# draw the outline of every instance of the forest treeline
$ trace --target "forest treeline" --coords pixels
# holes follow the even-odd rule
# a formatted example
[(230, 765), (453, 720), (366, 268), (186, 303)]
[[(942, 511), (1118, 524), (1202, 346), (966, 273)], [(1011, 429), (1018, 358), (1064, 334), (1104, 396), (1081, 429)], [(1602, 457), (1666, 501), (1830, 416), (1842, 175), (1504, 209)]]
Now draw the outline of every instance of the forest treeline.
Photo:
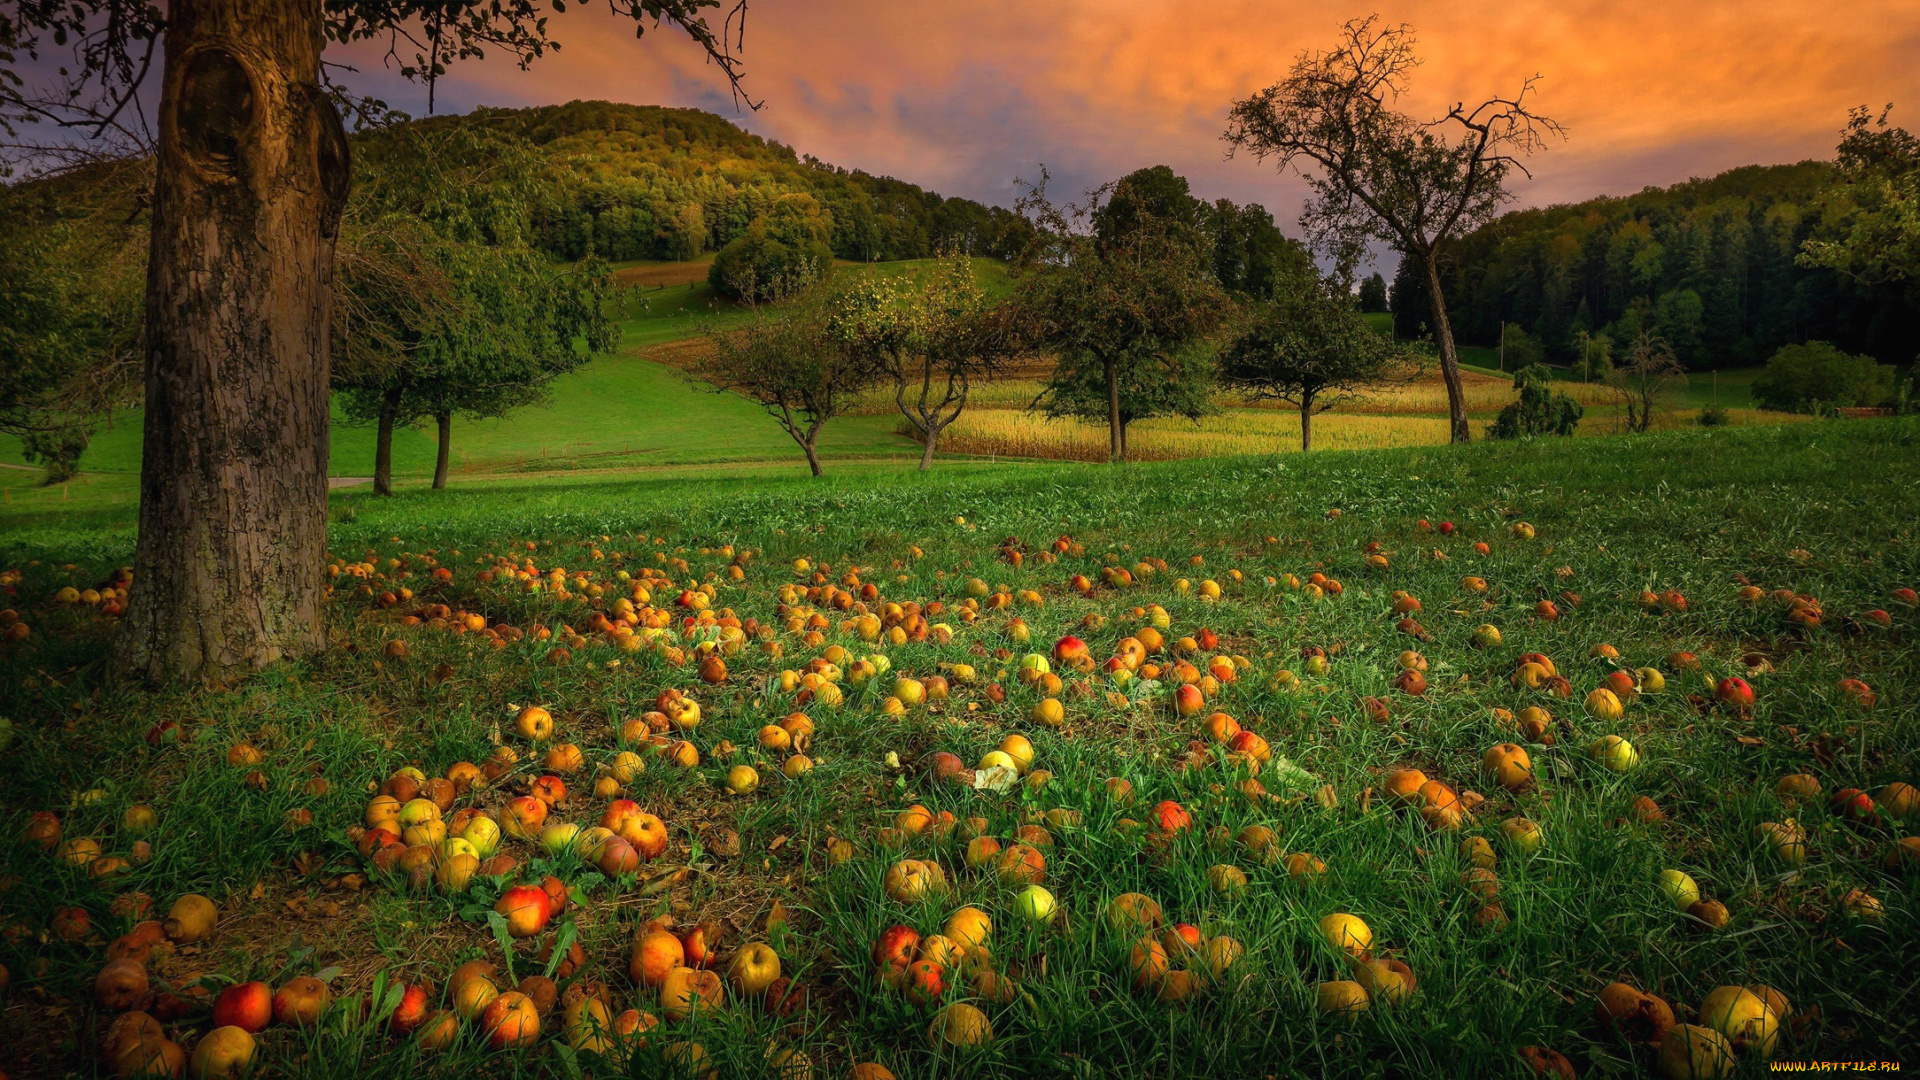
[[(1759, 365), (1782, 346), (1816, 339), (1890, 363), (1909, 364), (1920, 351), (1920, 289), (1911, 281), (1869, 284), (1798, 259), (1807, 240), (1840, 234), (1850, 206), (1833, 194), (1837, 168), (1829, 162), (1807, 161), (1790, 165), (1750, 166), (1637, 194), (1506, 213), (1460, 239), (1441, 277), (1454, 332), (1466, 343), (1496, 345), (1505, 322), (1510, 346), (1522, 330), (1557, 361), (1578, 364), (1597, 336), (1616, 349), (1645, 328), (1667, 339), (1682, 362), (1695, 369)], [(1392, 289), (1396, 332), (1403, 337), (1422, 336), (1429, 306), (1418, 268), (1402, 263)]]
[(550, 182), (531, 210), (530, 242), (537, 248), (572, 261), (593, 254), (614, 261), (634, 259), (682, 260), (713, 252), (745, 234), (750, 224), (788, 194), (811, 195), (832, 222), (829, 243), (835, 258), (864, 262), (928, 257), (950, 247), (980, 256), (1009, 257), (1024, 244), (1025, 229), (1016, 213), (963, 198), (947, 198), (907, 182), (833, 165), (747, 132), (722, 117), (699, 110), (575, 100), (567, 104), (516, 110), (482, 108), (462, 116), (425, 119), (419, 125), (483, 125), (528, 141), (543, 159)]

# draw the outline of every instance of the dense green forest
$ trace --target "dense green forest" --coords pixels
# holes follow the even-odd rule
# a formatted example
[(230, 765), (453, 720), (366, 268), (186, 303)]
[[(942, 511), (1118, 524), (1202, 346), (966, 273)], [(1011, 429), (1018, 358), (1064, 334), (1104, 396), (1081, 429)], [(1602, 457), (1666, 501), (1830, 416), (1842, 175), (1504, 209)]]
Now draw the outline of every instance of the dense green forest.
[(954, 245), (971, 254), (1005, 257), (1017, 250), (1024, 235), (1019, 217), (1010, 211), (959, 198), (946, 198), (906, 182), (831, 165), (745, 131), (720, 116), (698, 110), (579, 101), (518, 111), (482, 108), (465, 115), (416, 121), (423, 126), (484, 126), (531, 142), (546, 162), (550, 179), (532, 210), (531, 243), (566, 260), (594, 254), (610, 260), (695, 258), (743, 235), (752, 221), (785, 194), (810, 194), (831, 217), (831, 249), (837, 258), (859, 261), (923, 258)]
[[(1867, 286), (1827, 269), (1797, 263), (1804, 241), (1830, 233), (1842, 208), (1829, 195), (1836, 169), (1825, 161), (1737, 168), (1711, 178), (1574, 204), (1508, 212), (1456, 244), (1443, 281), (1454, 331), (1464, 343), (1496, 344), (1502, 323), (1521, 328), (1558, 360), (1578, 362), (1589, 336), (1603, 334), (1617, 347), (1643, 326), (1667, 337), (1684, 363), (1699, 369), (1761, 363), (1782, 345), (1818, 339), (1892, 363), (1909, 364), (1920, 350), (1920, 289), (1910, 282)], [(1416, 337), (1427, 318), (1427, 298), (1412, 269), (1403, 265), (1392, 289), (1396, 331)]]

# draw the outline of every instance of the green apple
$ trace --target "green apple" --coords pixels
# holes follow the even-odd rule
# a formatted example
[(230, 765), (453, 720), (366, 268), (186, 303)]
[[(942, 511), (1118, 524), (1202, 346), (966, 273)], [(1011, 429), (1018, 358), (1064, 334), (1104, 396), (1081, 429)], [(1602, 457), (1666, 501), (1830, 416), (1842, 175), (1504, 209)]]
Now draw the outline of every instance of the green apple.
[[(561, 823), (546, 827), (540, 834), (540, 840), (544, 848), (551, 854), (557, 855), (574, 849), (579, 836), (580, 828), (576, 823)], [(474, 844), (477, 855), (478, 844)], [(468, 843), (474, 843), (469, 838)]]
[(1038, 885), (1030, 885), (1017, 895), (1014, 902), (1015, 909), (1030, 922), (1043, 924), (1050, 921), (1056, 911), (1056, 900), (1048, 890)]
[(1609, 735), (1589, 745), (1589, 756), (1611, 771), (1623, 774), (1638, 768), (1640, 758), (1636, 748), (1624, 738), (1616, 735)]
[(1661, 890), (1678, 911), (1685, 911), (1701, 897), (1698, 886), (1690, 876), (1679, 870), (1668, 869), (1662, 871), (1659, 877), (1659, 886)]
[(1502, 831), (1509, 843), (1522, 852), (1528, 854), (1532, 854), (1540, 850), (1544, 844), (1544, 833), (1540, 826), (1531, 820), (1523, 818), (1513, 818), (1502, 823)]

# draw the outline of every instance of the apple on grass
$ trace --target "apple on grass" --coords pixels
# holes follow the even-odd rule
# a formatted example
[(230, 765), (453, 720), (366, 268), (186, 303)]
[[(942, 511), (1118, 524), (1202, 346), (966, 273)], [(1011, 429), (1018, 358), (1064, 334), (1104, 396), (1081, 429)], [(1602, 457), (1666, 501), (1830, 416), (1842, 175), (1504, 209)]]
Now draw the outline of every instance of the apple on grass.
[(884, 931), (875, 943), (872, 953), (873, 960), (883, 982), (895, 983), (914, 960), (921, 942), (921, 935), (914, 929), (901, 925), (895, 925)]
[(634, 944), (628, 972), (641, 986), (660, 987), (672, 971), (687, 964), (686, 950), (679, 938), (662, 928), (644, 933)]
[(191, 1074), (197, 1078), (237, 1078), (250, 1073), (254, 1057), (255, 1041), (247, 1029), (232, 1025), (221, 1025), (208, 1032), (195, 1047), (191, 1060)]
[(214, 1027), (235, 1027), (246, 1033), (258, 1032), (266, 1028), (273, 1020), (273, 992), (265, 982), (254, 981), (227, 986), (216, 998), (213, 1011)]
[(330, 999), (328, 986), (319, 979), (311, 976), (301, 976), (288, 981), (273, 995), (272, 1002), (274, 1021), (284, 1025), (298, 1027), (311, 1027), (317, 1024)]
[(741, 947), (735, 954), (728, 967), (728, 977), (735, 991), (744, 996), (756, 996), (762, 993), (781, 975), (781, 962), (777, 953), (765, 943), (755, 942)]
[(535, 1003), (525, 994), (511, 990), (494, 998), (481, 1014), (480, 1025), (487, 1037), (489, 1045), (496, 1049), (531, 1046), (537, 1039), (540, 1029), (540, 1019)]
[(431, 1000), (426, 987), (420, 984), (404, 985), (401, 997), (389, 1019), (389, 1024), (396, 1035), (405, 1036), (419, 1029), (428, 1017)]
[(1038, 884), (1028, 886), (1016, 895), (1014, 902), (1015, 910), (1031, 923), (1044, 924), (1050, 922), (1056, 911), (1057, 903), (1052, 893)]
[(495, 904), (494, 910), (506, 919), (509, 932), (514, 938), (527, 938), (537, 935), (545, 928), (551, 917), (551, 899), (542, 887), (531, 885), (522, 885), (508, 889)]

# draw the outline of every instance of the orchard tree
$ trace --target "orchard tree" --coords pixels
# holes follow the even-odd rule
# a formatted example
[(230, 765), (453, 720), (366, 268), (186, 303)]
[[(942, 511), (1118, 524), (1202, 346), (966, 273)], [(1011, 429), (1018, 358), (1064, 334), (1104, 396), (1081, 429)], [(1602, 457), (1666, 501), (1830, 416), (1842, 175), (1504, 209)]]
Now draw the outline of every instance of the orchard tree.
[(1864, 108), (1853, 109), (1838, 148), (1838, 180), (1826, 198), (1825, 223), (1833, 238), (1822, 236), (1807, 240), (1799, 257), (1801, 265), (1825, 267), (1870, 284), (1920, 281), (1920, 138), (1888, 122), (1891, 105), (1876, 116)]
[[(98, 422), (137, 402), (145, 252), (144, 231), (128, 219), (137, 204), (123, 176), (101, 177), (91, 170), (87, 184), (45, 193), (21, 187), (0, 187), (0, 344), (0, 432), (17, 437), (28, 460), (45, 464), (47, 483), (71, 478)], [(111, 194), (95, 203), (78, 197), (97, 183)], [(145, 181), (144, 170), (128, 169), (115, 171), (138, 174), (133, 183)]]
[(1534, 111), (1531, 101), (1539, 75), (1525, 79), (1512, 97), (1490, 97), (1478, 105), (1457, 104), (1440, 118), (1426, 123), (1395, 108), (1418, 62), (1411, 28), (1378, 26), (1376, 16), (1345, 23), (1340, 44), (1330, 51), (1302, 53), (1285, 79), (1233, 105), (1225, 137), (1231, 148), (1300, 172), (1313, 193), (1301, 220), (1317, 247), (1333, 255), (1343, 267), (1356, 264), (1370, 241), (1386, 242), (1416, 263), (1429, 299), (1431, 324), (1448, 393), (1452, 442), (1467, 442), (1469, 433), (1457, 352), (1442, 293), (1440, 265), (1451, 242), (1492, 218), (1509, 195), (1505, 185), (1514, 171), (1530, 176), (1521, 160), (1561, 133), (1560, 125)]
[(842, 347), (867, 358), (893, 386), (896, 406), (924, 443), (920, 471), (931, 468), (941, 433), (962, 414), (974, 383), (994, 378), (1018, 351), (1004, 311), (991, 303), (974, 279), (972, 260), (957, 249), (942, 257), (935, 267), (916, 281), (867, 274), (827, 300), (827, 326)]
[(523, 228), (539, 184), (539, 158), (523, 139), (475, 123), (444, 125), (427, 122), (378, 131), (361, 141), (355, 188), (339, 248), (334, 382), (352, 419), (376, 425), (374, 491), (392, 494), (392, 432), (428, 418), (439, 427), (434, 487), (447, 484), (453, 416), (493, 418), (544, 400), (546, 385), (613, 345), (617, 329), (605, 313), (612, 283), (603, 262), (591, 258), (575, 265), (557, 265), (529, 246)]
[[(138, 134), (140, 91), (151, 73), (160, 79), (144, 328), (145, 424), (135, 577), (116, 657), (120, 670), (148, 680), (224, 679), (322, 647), (333, 256), (352, 179), (349, 148), (336, 95), (321, 66), (327, 44), (385, 39), (406, 76), (432, 82), (455, 60), (502, 52), (524, 65), (558, 47), (550, 15), (588, 5), (550, 0), (61, 0), (9, 4), (0, 14), (0, 115), (10, 127), (36, 120), (105, 138)], [(640, 31), (667, 21), (691, 36), (738, 86), (733, 10), (717, 33), (701, 16), (720, 0), (605, 0), (605, 6)], [(57, 49), (69, 52), (54, 86), (28, 85), (15, 66)]]
[(1374, 330), (1355, 307), (1350, 293), (1336, 281), (1322, 280), (1312, 268), (1277, 287), (1271, 300), (1250, 309), (1249, 325), (1222, 353), (1219, 372), (1224, 383), (1254, 398), (1288, 402), (1299, 408), (1302, 452), (1311, 450), (1312, 417), (1368, 389), (1416, 375), (1419, 365), (1393, 339)]
[(1105, 420), (1109, 429), (1109, 460), (1118, 464), (1126, 459), (1126, 431), (1131, 422), (1156, 416), (1176, 415), (1195, 419), (1211, 411), (1214, 336), (1230, 310), (1230, 299), (1210, 277), (1205, 239), (1196, 224), (1197, 204), (1187, 195), (1185, 181), (1157, 169), (1144, 170), (1091, 193), (1085, 205), (1054, 207), (1045, 196), (1045, 177), (1020, 200), (1020, 210), (1032, 223), (1036, 242), (1023, 261), (1029, 267), (1016, 292), (1013, 309), (1027, 345), (1055, 356), (1054, 374), (1032, 407), (1050, 416)]
[(1752, 396), (1762, 408), (1778, 411), (1815, 413), (1845, 407), (1879, 407), (1895, 403), (1897, 368), (1876, 362), (1871, 356), (1849, 354), (1824, 341), (1810, 341), (1803, 344), (1785, 346), (1776, 351), (1752, 386)]
[(757, 312), (746, 325), (728, 330), (708, 330), (706, 343), (687, 368), (687, 378), (711, 391), (733, 393), (763, 408), (802, 449), (813, 477), (822, 475), (817, 441), (826, 424), (852, 407), (861, 395), (879, 384), (884, 372), (871, 354), (844, 346), (831, 329), (820, 299), (804, 296), (798, 305), (780, 313)]
[[(360, 262), (342, 262), (349, 279), (342, 297), (364, 302), (369, 311), (350, 347), (377, 353), (351, 365), (352, 377), (336, 378), (348, 417), (377, 427), (373, 486), (376, 494), (392, 495), (392, 438), (395, 430), (428, 418), (436, 421), (438, 436), (434, 488), (445, 487), (449, 465), (452, 417), (490, 418), (545, 401), (547, 385), (614, 345), (617, 329), (604, 312), (611, 293), (611, 276), (597, 259), (578, 265), (557, 265), (524, 245), (495, 246), (446, 240), (424, 226), (395, 221), (381, 239), (391, 247), (385, 256), (415, 269), (406, 277), (383, 275), (372, 285), (352, 278)], [(398, 286), (390, 291), (378, 287), (388, 281)]]
[(833, 217), (810, 193), (796, 192), (779, 195), (765, 211), (755, 217), (743, 235), (720, 249), (709, 269), (709, 283), (718, 293), (752, 304), (763, 298), (777, 300), (802, 291), (831, 275)]

